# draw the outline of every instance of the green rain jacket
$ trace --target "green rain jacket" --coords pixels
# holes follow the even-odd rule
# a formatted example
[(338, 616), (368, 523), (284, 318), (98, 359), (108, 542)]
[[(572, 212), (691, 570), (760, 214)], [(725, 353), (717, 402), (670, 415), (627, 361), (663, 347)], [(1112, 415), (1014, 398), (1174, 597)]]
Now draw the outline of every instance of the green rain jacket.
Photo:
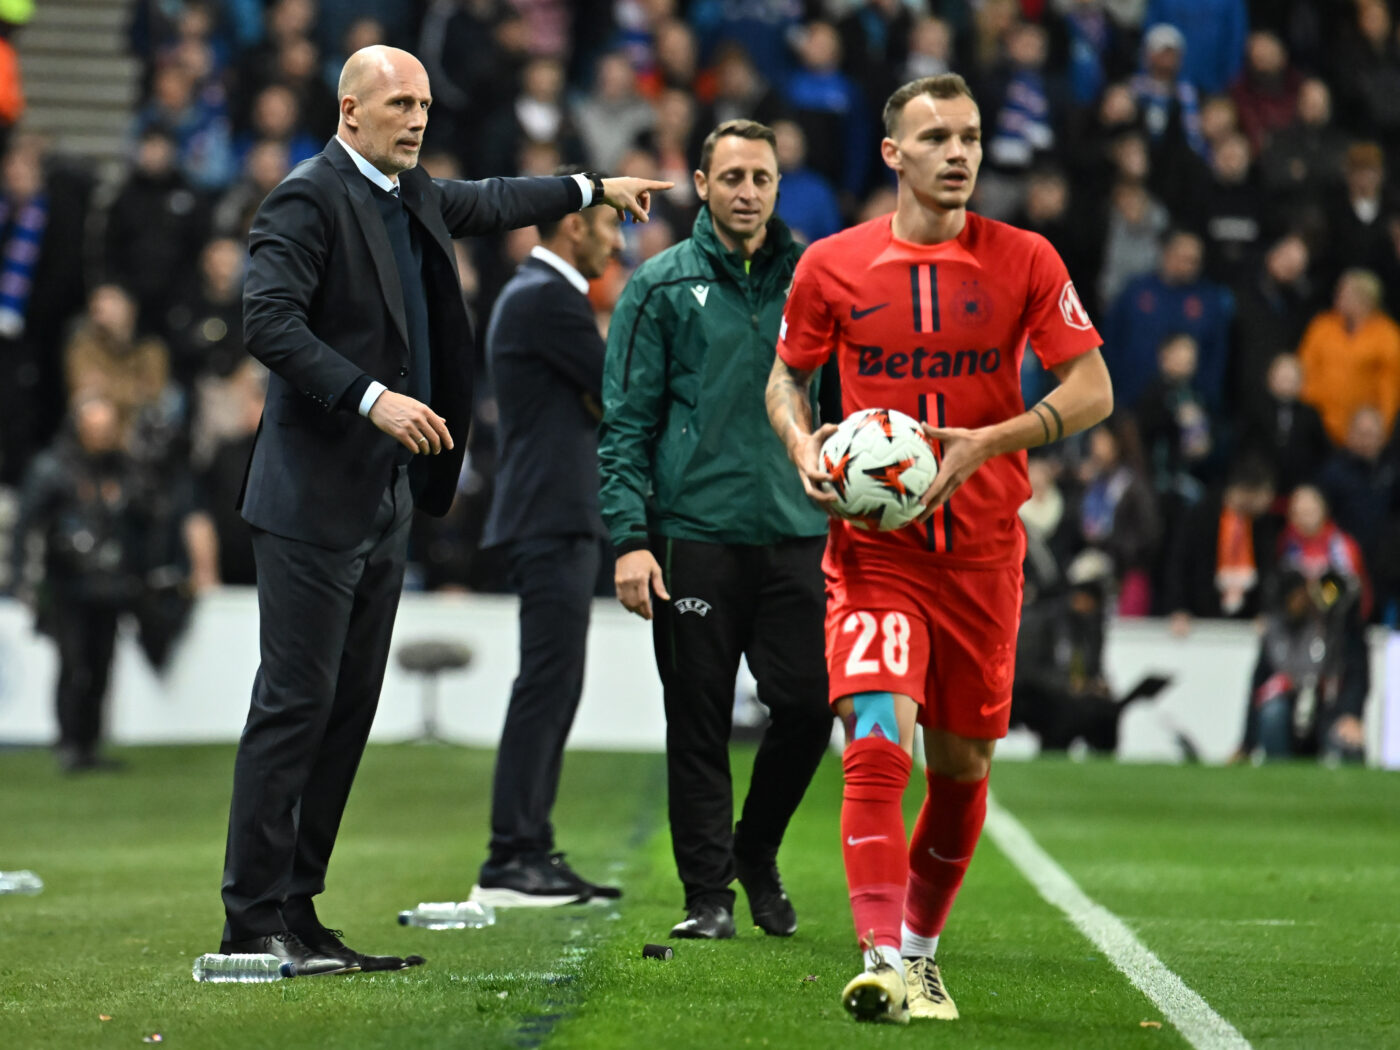
[[(629, 281), (611, 318), (603, 385), (604, 411), (599, 444), (602, 514), (619, 555), (646, 547), (648, 533), (715, 543), (763, 545), (826, 534), (829, 519), (805, 495), (801, 482), (766, 414), (765, 387), (772, 367), (786, 293), (802, 248), (779, 219), (770, 220), (764, 245), (745, 268), (745, 260), (718, 241), (707, 206), (700, 209), (690, 237), (642, 264)], [(813, 381), (813, 419), (817, 418), (816, 385)]]

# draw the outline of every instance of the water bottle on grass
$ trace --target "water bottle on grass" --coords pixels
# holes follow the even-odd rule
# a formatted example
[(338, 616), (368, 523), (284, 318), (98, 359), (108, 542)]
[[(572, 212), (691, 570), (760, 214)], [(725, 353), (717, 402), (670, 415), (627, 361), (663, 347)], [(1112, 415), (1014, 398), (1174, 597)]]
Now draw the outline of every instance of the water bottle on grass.
[(494, 908), (474, 901), (458, 902), (436, 902), (420, 903), (416, 908), (400, 912), (398, 920), (401, 925), (437, 930), (446, 929), (480, 928), (493, 925), (495, 921)]
[(42, 880), (33, 872), (28, 870), (0, 871), (0, 894), (13, 894), (32, 895), (40, 893), (44, 887)]
[(195, 960), (192, 971), (194, 980), (209, 983), (259, 983), (275, 981), (296, 976), (295, 965), (270, 954), (225, 954), (209, 953), (201, 956)]

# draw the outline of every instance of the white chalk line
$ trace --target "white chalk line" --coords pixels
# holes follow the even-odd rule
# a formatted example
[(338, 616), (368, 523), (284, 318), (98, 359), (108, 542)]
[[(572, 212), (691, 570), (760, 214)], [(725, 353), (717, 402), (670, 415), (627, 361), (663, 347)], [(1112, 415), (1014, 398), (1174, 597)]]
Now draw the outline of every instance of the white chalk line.
[(989, 795), (985, 830), (995, 844), (1046, 901), (1061, 910), (1082, 934), (1097, 947), (1121, 973), (1159, 1008), (1164, 1016), (1196, 1050), (1252, 1050), (1247, 1039), (1159, 960), (1117, 916), (1088, 897), (1070, 875), (1045, 851), (1017, 819)]

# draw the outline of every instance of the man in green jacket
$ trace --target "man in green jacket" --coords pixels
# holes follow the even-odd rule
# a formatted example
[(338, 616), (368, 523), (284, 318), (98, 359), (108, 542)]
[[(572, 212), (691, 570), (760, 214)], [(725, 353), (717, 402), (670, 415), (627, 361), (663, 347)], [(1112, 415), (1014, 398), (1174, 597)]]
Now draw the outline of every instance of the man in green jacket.
[[(642, 264), (625, 289), (611, 320), (603, 385), (604, 417), (600, 433), (601, 508), (618, 556), (614, 581), (624, 607), (651, 621), (667, 721), (669, 817), (688, 918), (671, 929), (672, 938), (732, 938), (735, 877), (746, 890), (754, 923), (771, 935), (792, 935), (797, 920), (778, 873), (776, 858), (783, 834), (825, 750), (831, 729), (824, 655), (824, 588), (820, 565), (827, 532), (827, 515), (808, 500), (767, 420), (764, 398), (785, 297), (801, 248), (774, 213), (779, 180), (773, 131), (756, 121), (736, 120), (721, 124), (706, 138), (694, 183), (702, 206), (690, 238)], [(738, 664), (745, 655), (772, 719), (759, 748), (741, 818), (735, 826), (728, 751)]]

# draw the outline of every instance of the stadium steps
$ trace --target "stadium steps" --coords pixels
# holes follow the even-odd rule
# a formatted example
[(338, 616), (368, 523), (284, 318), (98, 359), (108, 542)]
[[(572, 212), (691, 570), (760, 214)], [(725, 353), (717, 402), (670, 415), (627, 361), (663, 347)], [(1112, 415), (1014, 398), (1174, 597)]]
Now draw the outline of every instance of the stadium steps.
[(127, 154), (130, 130), (139, 87), (140, 63), (128, 53), (127, 27), (131, 16), (131, 0), (46, 0), (36, 5), (34, 17), (17, 38), (27, 106), (21, 128), (50, 137), (55, 152), (88, 159), (101, 166), (120, 164)]

